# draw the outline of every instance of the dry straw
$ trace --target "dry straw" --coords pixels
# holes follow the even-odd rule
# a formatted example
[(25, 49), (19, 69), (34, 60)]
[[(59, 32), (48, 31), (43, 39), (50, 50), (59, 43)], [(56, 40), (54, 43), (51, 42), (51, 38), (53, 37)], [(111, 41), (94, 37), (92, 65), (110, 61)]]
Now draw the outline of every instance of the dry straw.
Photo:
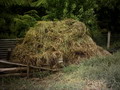
[(12, 59), (14, 62), (18, 62), (26, 64), (29, 60), (30, 64), (40, 66), (48, 66), (51, 68), (58, 68), (64, 65), (67, 65), (73, 63), (78, 63), (81, 59), (86, 58), (91, 58), (89, 57), (95, 56), (108, 55), (109, 53), (100, 47), (95, 44), (91, 38), (91, 37), (88, 36), (87, 33), (88, 32), (85, 25), (81, 22), (75, 20), (69, 19), (65, 19), (67, 20), (57, 21), (40, 21), (26, 33), (26, 35), (22, 43), (15, 48), (12, 55)]

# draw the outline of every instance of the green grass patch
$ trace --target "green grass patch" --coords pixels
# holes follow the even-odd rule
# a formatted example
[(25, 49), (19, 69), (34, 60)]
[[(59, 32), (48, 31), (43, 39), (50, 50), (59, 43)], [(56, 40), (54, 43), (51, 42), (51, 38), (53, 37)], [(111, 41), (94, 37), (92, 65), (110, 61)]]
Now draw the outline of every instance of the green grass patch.
[(39, 90), (43, 88), (41, 85), (38, 85), (36, 84), (31, 80), (24, 78), (8, 77), (6, 78), (1, 78), (0, 81), (0, 90)]
[(38, 82), (34, 80), (30, 79), (20, 78), (5, 78), (0, 80), (0, 85), (1, 85), (0, 89), (3, 90), (3, 89), (16, 90), (94, 90), (119, 90), (120, 88), (120, 52), (118, 52), (113, 55), (105, 57), (95, 57), (88, 60), (84, 60), (78, 65), (73, 65), (63, 68), (62, 75), (59, 76), (59, 74), (51, 75), (51, 73), (46, 72), (42, 73), (42, 72), (35, 73), (34, 77), (41, 78), (39, 79), (44, 78), (47, 76), (49, 78), (44, 79), (44, 81)]
[[(70, 66), (64, 69), (66, 70), (63, 71), (69, 70), (66, 72), (65, 73), (68, 77), (71, 76), (72, 76), (71, 80), (73, 77), (76, 78), (84, 80), (104, 80), (104, 83), (106, 83), (106, 85), (108, 88), (112, 88), (114, 90), (119, 90), (120, 88), (120, 52), (118, 52), (113, 55), (105, 57), (95, 57), (88, 60), (83, 61), (79, 64), (80, 65), (75, 67), (75, 65), (73, 69), (72, 67), (74, 66)], [(69, 72), (70, 72), (70, 74), (66, 73)]]

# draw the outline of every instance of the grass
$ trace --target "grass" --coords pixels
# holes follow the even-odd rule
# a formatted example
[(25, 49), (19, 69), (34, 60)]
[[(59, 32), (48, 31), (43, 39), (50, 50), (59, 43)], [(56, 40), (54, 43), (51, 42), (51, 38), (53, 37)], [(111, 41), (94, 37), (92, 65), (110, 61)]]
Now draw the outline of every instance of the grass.
[[(104, 83), (102, 84), (106, 86), (104, 87), (109, 89), (111, 88), (113, 90), (119, 90), (120, 88), (120, 52), (118, 52), (112, 56), (102, 57), (91, 58), (90, 60), (86, 60), (82, 62), (77, 66), (70, 66), (65, 68), (64, 71), (65, 75), (63, 76), (65, 76), (64, 81), (66, 78), (66, 81), (69, 76), (70, 78), (70, 80), (74, 80), (75, 79), (77, 83), (77, 80), (79, 80), (78, 82), (84, 83), (81, 81), (83, 80), (85, 84), (87, 80), (93, 82), (91, 81), (96, 81), (100, 82), (98, 81), (102, 82), (101, 81)], [(74, 85), (70, 85), (73, 87), (74, 87)], [(72, 69), (74, 68), (75, 70)], [(76, 67), (78, 68), (75, 68)]]
[[(9, 90), (88, 90), (92, 89), (97, 90), (120, 90), (120, 52), (118, 52), (113, 55), (105, 57), (95, 57), (88, 60), (84, 60), (78, 65), (72, 65), (64, 68), (61, 76), (59, 76), (56, 74), (52, 76), (49, 76), (49, 73), (48, 76), (50, 78), (47, 78), (43, 80), (38, 82), (34, 80), (34, 81), (31, 79), (18, 78), (18, 79), (15, 78), (3, 79), (0, 81), (2, 84), (1, 83), (3, 89), (4, 86), (9, 88)], [(47, 77), (47, 74), (43, 73), (43, 75), (40, 75), (40, 77), (46, 75)], [(45, 82), (44, 85), (41, 83)], [(38, 76), (39, 77), (39, 73)], [(2, 88), (1, 90), (3, 90)]]
[(32, 81), (24, 78), (20, 78), (10, 77), (12, 78), (8, 77), (10, 78), (2, 78), (0, 82), (1, 84), (0, 83), (1, 87), (0, 85), (0, 90), (29, 90), (27, 89), (32, 90), (37, 90), (42, 89), (42, 86), (40, 85), (34, 85), (36, 84)]

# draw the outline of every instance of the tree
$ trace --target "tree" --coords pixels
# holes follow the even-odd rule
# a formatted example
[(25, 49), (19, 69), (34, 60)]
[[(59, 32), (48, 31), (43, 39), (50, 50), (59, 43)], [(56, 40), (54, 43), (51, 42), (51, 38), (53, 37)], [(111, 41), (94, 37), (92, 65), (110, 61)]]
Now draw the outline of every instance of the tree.
[[(33, 10), (28, 12), (29, 9), (32, 2), (31, 0), (0, 0), (0, 12), (1, 10), (0, 17), (0, 38), (11, 38), (22, 37), (26, 34), (25, 33), (29, 27), (33, 26), (37, 19), (38, 20), (39, 20), (39, 16), (36, 14), (38, 14), (37, 11)], [(31, 13), (32, 11), (32, 15)]]
[(59, 20), (67, 18), (71, 18), (76, 19), (85, 23), (89, 28), (93, 30), (96, 29), (97, 25), (96, 24), (96, 16), (94, 11), (96, 7), (97, 9), (97, 5), (95, 0), (44, 0), (46, 1), (43, 6), (44, 8), (45, 6), (46, 11), (46, 15), (42, 17), (42, 20)]

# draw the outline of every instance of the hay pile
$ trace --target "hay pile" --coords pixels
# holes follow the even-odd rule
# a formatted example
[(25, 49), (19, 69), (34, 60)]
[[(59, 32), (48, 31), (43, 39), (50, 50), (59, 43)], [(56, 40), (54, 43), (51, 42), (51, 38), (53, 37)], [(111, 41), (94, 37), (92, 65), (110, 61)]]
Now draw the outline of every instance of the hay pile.
[(93, 56), (109, 55), (109, 53), (100, 47), (96, 45), (93, 41), (87, 34), (87, 30), (85, 25), (81, 22), (75, 20), (69, 19), (61, 21), (40, 21), (32, 28), (28, 31), (22, 43), (15, 48), (12, 55), (12, 60), (14, 60), (14, 62), (25, 63), (25, 64), (29, 61), (31, 65), (43, 66), (47, 65), (51, 68), (61, 67), (63, 64), (66, 65), (71, 63), (75, 63), (79, 62), (82, 58), (89, 58)]

